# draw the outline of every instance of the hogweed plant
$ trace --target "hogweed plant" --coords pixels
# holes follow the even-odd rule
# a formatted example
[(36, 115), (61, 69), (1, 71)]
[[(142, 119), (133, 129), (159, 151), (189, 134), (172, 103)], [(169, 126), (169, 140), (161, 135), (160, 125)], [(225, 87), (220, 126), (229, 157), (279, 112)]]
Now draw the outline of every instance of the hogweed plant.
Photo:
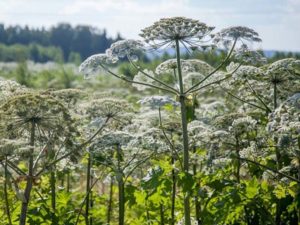
[[(183, 17), (175, 17), (161, 19), (150, 26), (142, 30), (140, 35), (145, 42), (133, 40), (122, 40), (112, 44), (105, 54), (94, 55), (85, 60), (80, 66), (80, 70), (87, 76), (92, 72), (98, 69), (102, 69), (111, 75), (127, 82), (131, 83), (140, 90), (144, 90), (144, 88), (151, 88), (156, 89), (173, 96), (176, 96), (180, 104), (181, 124), (183, 147), (183, 172), (188, 176), (190, 172), (190, 162), (189, 155), (190, 153), (188, 131), (187, 102), (190, 95), (197, 92), (202, 89), (219, 83), (230, 78), (241, 65), (240, 63), (231, 71), (224, 73), (220, 76), (218, 72), (224, 65), (228, 63), (232, 56), (236, 47), (240, 46), (245, 48), (245, 43), (249, 42), (261, 41), (256, 32), (246, 27), (232, 27), (224, 29), (217, 33), (213, 34), (214, 27), (209, 26), (199, 21)], [(185, 84), (185, 77), (189, 74), (184, 65), (184, 61), (182, 61), (181, 56), (182, 46), (187, 51), (216, 46), (224, 46), (228, 53), (226, 57), (215, 69), (204, 69), (207, 65), (201, 62), (198, 63), (201, 71), (199, 75), (200, 79), (187, 88)], [(153, 71), (142, 69), (138, 62), (138, 52), (144, 52), (149, 49), (151, 51), (167, 47), (175, 49), (176, 57), (169, 65), (160, 65), (161, 69), (166, 67), (174, 73), (175, 85), (164, 82), (160, 77), (163, 76)], [(124, 75), (120, 75), (109, 69), (109, 65), (126, 57), (138, 73), (133, 79), (129, 78)], [(190, 192), (184, 192), (184, 220), (186, 225), (191, 225), (190, 208)], [(193, 63), (189, 62), (187, 67), (193, 67)], [(198, 78), (196, 73), (191, 78)], [(213, 43), (208, 45), (209, 41)], [(161, 70), (157, 68), (157, 72)]]
[[(1, 119), (0, 126), (1, 132), (6, 138), (14, 140), (22, 139), (28, 141), (27, 146), (22, 152), (14, 153), (17, 158), (11, 159), (8, 162), (10, 166), (19, 176), (24, 176), (25, 185), (25, 192), (20, 194), (22, 203), (20, 218), (20, 224), (25, 224), (27, 211), (30, 200), (31, 191), (35, 182), (38, 180), (40, 175), (49, 161), (53, 160), (60, 155), (63, 148), (66, 148), (70, 151), (72, 151), (76, 129), (72, 126), (73, 121), (67, 109), (58, 101), (50, 96), (36, 93), (27, 93), (22, 95), (18, 95), (10, 98), (2, 105), (0, 113), (1, 115)], [(23, 160), (27, 161), (26, 171), (18, 167), (18, 161), (23, 161)], [(51, 167), (47, 168), (51, 170)]]
[[(51, 216), (52, 224), (57, 224), (57, 219), (55, 215), (56, 206), (56, 164), (62, 160), (67, 158), (72, 161), (77, 161), (80, 151), (104, 128), (101, 127), (92, 135), (82, 141), (78, 139), (79, 133), (75, 121), (71, 112), (66, 106), (72, 104), (65, 99), (71, 99), (78, 95), (78, 91), (73, 91), (67, 95), (62, 92), (36, 92), (25, 88), (12, 82), (0, 82), (4, 85), (0, 93), (5, 96), (0, 111), (0, 127), (1, 149), (3, 153), (6, 179), (9, 175), (14, 179), (19, 181), (14, 181), (18, 199), (22, 202), (19, 220), (20, 225), (26, 224), (28, 208), (31, 198), (31, 193), (35, 185), (39, 183), (43, 174), (47, 172), (51, 173), (50, 183), (51, 187)], [(7, 214), (10, 222), (9, 209), (9, 205), (6, 204)], [(14, 142), (24, 143), (21, 147), (17, 144), (13, 145)], [(7, 192), (7, 185), (5, 185), (5, 192)], [(108, 120), (101, 125), (105, 126)]]

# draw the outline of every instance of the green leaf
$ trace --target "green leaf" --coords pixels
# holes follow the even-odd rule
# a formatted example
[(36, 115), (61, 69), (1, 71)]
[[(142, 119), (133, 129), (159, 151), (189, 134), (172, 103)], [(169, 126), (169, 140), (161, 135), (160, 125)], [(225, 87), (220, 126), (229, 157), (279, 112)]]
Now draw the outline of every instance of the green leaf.
[(258, 185), (259, 185), (256, 179), (251, 180), (247, 185), (246, 188), (246, 196), (250, 199), (254, 198), (259, 192)]
[(286, 197), (286, 192), (284, 188), (279, 184), (275, 187), (275, 188), (273, 192), (278, 199), (281, 199)]
[(163, 170), (161, 167), (157, 166), (157, 167), (151, 169), (143, 179), (141, 184), (144, 189), (155, 189), (160, 185), (162, 181), (161, 176), (162, 176), (164, 171)]
[(190, 192), (192, 191), (194, 187), (195, 181), (192, 174), (183, 172), (182, 172), (178, 174), (179, 176), (179, 185), (183, 188), (183, 192)]

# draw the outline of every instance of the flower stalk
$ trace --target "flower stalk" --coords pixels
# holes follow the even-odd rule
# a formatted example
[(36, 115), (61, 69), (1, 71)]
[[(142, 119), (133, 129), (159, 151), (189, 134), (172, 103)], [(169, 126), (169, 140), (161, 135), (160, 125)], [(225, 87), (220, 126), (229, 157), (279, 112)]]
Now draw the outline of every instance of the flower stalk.
[[(181, 108), (181, 119), (182, 125), (183, 145), (183, 165), (184, 173), (189, 173), (189, 144), (188, 139), (187, 120), (187, 116), (185, 100), (186, 98), (184, 92), (183, 84), (182, 73), (180, 58), (180, 53), (179, 40), (177, 39), (175, 40), (176, 46), (176, 54), (177, 64), (178, 76), (180, 92), (180, 96), (179, 96)], [(190, 193), (186, 192), (188, 193), (184, 193), (184, 211), (185, 225), (191, 225), (190, 212)]]
[(4, 190), (5, 206), (7, 216), (8, 224), (11, 225), (12, 225), (12, 221), (11, 216), (9, 204), (8, 193), (8, 177), (9, 173), (8, 168), (8, 163), (7, 156), (5, 156), (4, 173), (5, 173)]
[(30, 200), (30, 196), (33, 184), (33, 163), (34, 165), (33, 159), (34, 161), (33, 156), (35, 140), (35, 131), (36, 125), (34, 121), (32, 121), (31, 124), (30, 141), (30, 145), (31, 149), (30, 150), (29, 163), (28, 170), (27, 181), (25, 190), (24, 195), (25, 201), (22, 202), (20, 218), (19, 223), (19, 225), (25, 225), (26, 223), (27, 214), (29, 202)]

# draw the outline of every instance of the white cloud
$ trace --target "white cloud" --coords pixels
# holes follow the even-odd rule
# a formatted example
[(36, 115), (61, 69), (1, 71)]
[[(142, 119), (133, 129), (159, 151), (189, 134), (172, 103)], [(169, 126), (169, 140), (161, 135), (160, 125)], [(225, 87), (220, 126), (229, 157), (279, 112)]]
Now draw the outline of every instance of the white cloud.
[(72, 5), (68, 5), (60, 12), (67, 14), (76, 14), (85, 13), (91, 11), (96, 11), (100, 13), (103, 12), (113, 11), (117, 11), (121, 13), (126, 13), (126, 12), (130, 13), (149, 14), (158, 14), (166, 12), (175, 12), (180, 13), (180, 11), (189, 8), (189, 0), (165, 0), (158, 2), (156, 1), (151, 4), (150, 1), (146, 3), (142, 1), (132, 0), (100, 0), (102, 1), (96, 0), (85, 0), (87, 1), (76, 0)]

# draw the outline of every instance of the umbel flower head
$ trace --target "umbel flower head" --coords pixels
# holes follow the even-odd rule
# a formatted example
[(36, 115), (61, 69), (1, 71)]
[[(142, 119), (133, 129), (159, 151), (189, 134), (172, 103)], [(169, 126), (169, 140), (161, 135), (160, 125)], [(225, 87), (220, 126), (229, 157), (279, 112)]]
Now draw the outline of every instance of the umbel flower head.
[[(247, 27), (239, 26), (235, 26), (231, 27), (223, 29), (215, 35), (213, 42), (216, 44), (222, 44), (226, 47), (230, 46), (232, 43), (232, 42), (240, 40), (241, 41), (256, 42), (261, 42), (261, 40), (259, 37), (258, 33), (256, 32), (252, 29)], [(245, 44), (244, 42), (242, 43)]]
[[(186, 59), (188, 60), (181, 59), (181, 63), (182, 71), (185, 73), (195, 72), (200, 73), (204, 75), (206, 75), (208, 74), (214, 70), (214, 68), (205, 62), (201, 60), (195, 59)], [(163, 74), (169, 73), (173, 73), (174, 70), (177, 69), (177, 63), (176, 59), (168, 59), (157, 66), (155, 71), (158, 75)]]
[(256, 65), (265, 64), (267, 61), (267, 59), (261, 55), (258, 51), (255, 51), (248, 49), (247, 45), (242, 45), (240, 48), (235, 51), (234, 56), (235, 60), (237, 60), (237, 61), (252, 65)]
[(105, 53), (97, 54), (93, 55), (89, 57), (85, 60), (83, 62), (80, 66), (78, 71), (84, 74), (85, 78), (89, 78), (90, 75), (94, 74), (100, 70), (100, 69), (104, 69), (104, 71), (108, 70), (104, 68), (108, 65), (116, 63), (121, 59), (127, 57), (128, 57), (129, 60), (136, 61), (138, 60), (138, 54), (144, 51), (145, 49), (143, 42), (137, 40), (133, 40), (129, 39), (130, 40), (121, 40), (116, 42), (111, 45), (109, 49), (107, 49)]
[(114, 61), (118, 61), (119, 58), (122, 58), (129, 57), (131, 60), (136, 61), (137, 57), (137, 53), (144, 50), (144, 45), (141, 41), (129, 39), (127, 40), (121, 40), (116, 42), (111, 45), (109, 49), (107, 49), (106, 54), (106, 55)]
[(105, 54), (96, 54), (89, 57), (81, 64), (78, 71), (84, 73), (84, 77), (88, 79), (90, 75), (96, 73), (101, 67), (101, 65), (104, 65), (114, 63), (117, 61), (112, 59), (112, 58)]
[(183, 45), (188, 44), (186, 45), (194, 46), (212, 31), (215, 27), (210, 27), (203, 23), (196, 20), (183, 17), (174, 17), (170, 18), (165, 18), (161, 19), (150, 26), (142, 30), (140, 36), (144, 38), (146, 42), (155, 46), (159, 48), (165, 45), (172, 44), (176, 40), (180, 41)]
[(13, 97), (8, 100), (1, 106), (0, 115), (0, 132), (6, 133), (12, 137), (19, 136), (26, 136), (31, 129), (32, 123), (36, 126), (40, 132), (38, 133), (42, 136), (48, 135), (50, 133), (55, 133), (58, 135), (62, 135), (66, 133), (71, 133), (76, 131), (72, 125), (73, 121), (74, 122), (69, 113), (68, 109), (61, 103), (57, 100), (51, 96), (32, 93), (27, 94), (19, 95)]
[(0, 104), (6, 100), (9, 96), (12, 96), (18, 94), (23, 93), (27, 91), (27, 88), (14, 81), (8, 80), (0, 80)]

